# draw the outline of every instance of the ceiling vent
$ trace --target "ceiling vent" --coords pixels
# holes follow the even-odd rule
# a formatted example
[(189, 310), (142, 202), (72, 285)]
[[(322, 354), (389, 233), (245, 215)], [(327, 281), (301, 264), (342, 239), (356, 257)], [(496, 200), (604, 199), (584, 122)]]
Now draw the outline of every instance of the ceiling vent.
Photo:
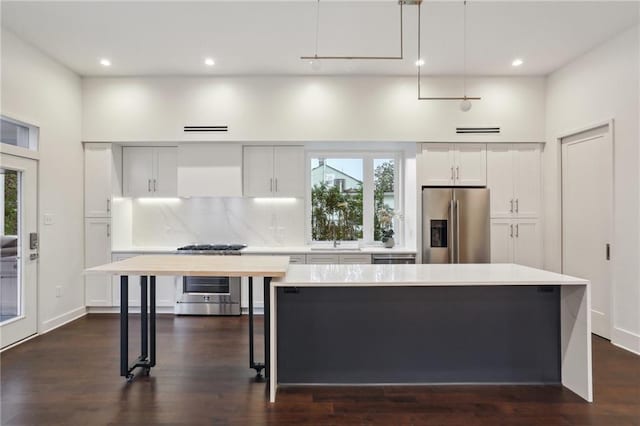
[(456, 134), (496, 134), (500, 133), (500, 127), (456, 127)]
[(225, 126), (184, 126), (184, 132), (227, 132), (228, 130), (228, 126), (224, 125)]

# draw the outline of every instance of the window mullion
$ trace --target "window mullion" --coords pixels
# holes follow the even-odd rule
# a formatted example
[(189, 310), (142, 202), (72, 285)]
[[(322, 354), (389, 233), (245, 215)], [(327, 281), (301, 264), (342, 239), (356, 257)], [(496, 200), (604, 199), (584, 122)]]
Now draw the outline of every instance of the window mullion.
[(374, 242), (374, 235), (373, 231), (374, 227), (374, 179), (373, 158), (370, 156), (364, 156), (363, 159), (363, 225), (363, 238), (365, 243), (370, 244)]

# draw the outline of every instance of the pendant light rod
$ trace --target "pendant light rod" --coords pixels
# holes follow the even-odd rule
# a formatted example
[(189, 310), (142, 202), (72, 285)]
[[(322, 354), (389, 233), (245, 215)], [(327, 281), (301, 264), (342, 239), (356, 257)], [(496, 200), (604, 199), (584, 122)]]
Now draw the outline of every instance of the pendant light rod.
[[(425, 97), (421, 96), (421, 66), (418, 66), (417, 76), (418, 76), (417, 82), (418, 96), (417, 100), (440, 101), (458, 101), (477, 100), (481, 100), (481, 97), (470, 97), (466, 95), (466, 78), (463, 76), (464, 94), (462, 97)], [(418, 59), (422, 58), (421, 53), (421, 9), (422, 3), (418, 3), (418, 39), (417, 43), (418, 49)], [(464, 57), (465, 55), (464, 72), (466, 77), (466, 51)], [(466, 0), (465, 2), (465, 28), (466, 26)], [(466, 41), (465, 43), (465, 51), (466, 49)]]
[(314, 56), (301, 56), (300, 59), (305, 60), (404, 60), (403, 52), (404, 50), (403, 35), (403, 8), (405, 1), (399, 1), (400, 11), (400, 54), (396, 56), (339, 56), (335, 55), (325, 56), (318, 55), (318, 45), (319, 23), (319, 0), (317, 1), (316, 21), (316, 40), (315, 42), (316, 48)]

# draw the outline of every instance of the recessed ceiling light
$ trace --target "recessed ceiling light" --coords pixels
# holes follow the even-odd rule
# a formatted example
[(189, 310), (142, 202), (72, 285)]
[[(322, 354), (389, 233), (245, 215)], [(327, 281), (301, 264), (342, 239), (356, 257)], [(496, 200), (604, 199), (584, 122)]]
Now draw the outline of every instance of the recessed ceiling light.
[(512, 65), (513, 67), (517, 67), (521, 66), (524, 62), (522, 59), (518, 58), (514, 60), (513, 59)]
[(103, 58), (99, 61), (102, 66), (107, 67), (111, 66), (111, 62), (110, 60), (106, 58)]
[(420, 67), (424, 65), (425, 64), (425, 60), (423, 59), (418, 59), (415, 63), (416, 66)]
[(215, 63), (214, 59), (210, 58), (206, 58), (204, 61), (204, 64), (208, 66), (214, 66), (215, 64)]

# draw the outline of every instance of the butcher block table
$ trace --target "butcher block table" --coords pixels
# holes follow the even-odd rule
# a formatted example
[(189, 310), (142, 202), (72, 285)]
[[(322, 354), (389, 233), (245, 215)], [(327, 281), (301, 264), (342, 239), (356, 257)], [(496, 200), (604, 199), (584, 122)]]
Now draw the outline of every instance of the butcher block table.
[[(143, 255), (87, 269), (84, 274), (108, 274), (120, 276), (120, 335), (120, 375), (131, 381), (134, 377), (133, 373), (136, 368), (141, 368), (146, 375), (156, 363), (156, 276), (213, 276), (248, 277), (250, 293), (252, 292), (252, 278), (257, 276), (264, 277), (265, 302), (264, 309), (265, 363), (254, 363), (253, 348), (253, 299), (250, 294), (250, 367), (255, 369), (259, 373), (264, 368), (266, 377), (269, 377), (269, 307), (268, 298), (271, 279), (284, 277), (289, 267), (289, 256), (215, 256), (189, 255)], [(129, 275), (140, 276), (141, 306), (141, 354), (133, 364), (129, 366), (128, 355), (128, 279)]]

